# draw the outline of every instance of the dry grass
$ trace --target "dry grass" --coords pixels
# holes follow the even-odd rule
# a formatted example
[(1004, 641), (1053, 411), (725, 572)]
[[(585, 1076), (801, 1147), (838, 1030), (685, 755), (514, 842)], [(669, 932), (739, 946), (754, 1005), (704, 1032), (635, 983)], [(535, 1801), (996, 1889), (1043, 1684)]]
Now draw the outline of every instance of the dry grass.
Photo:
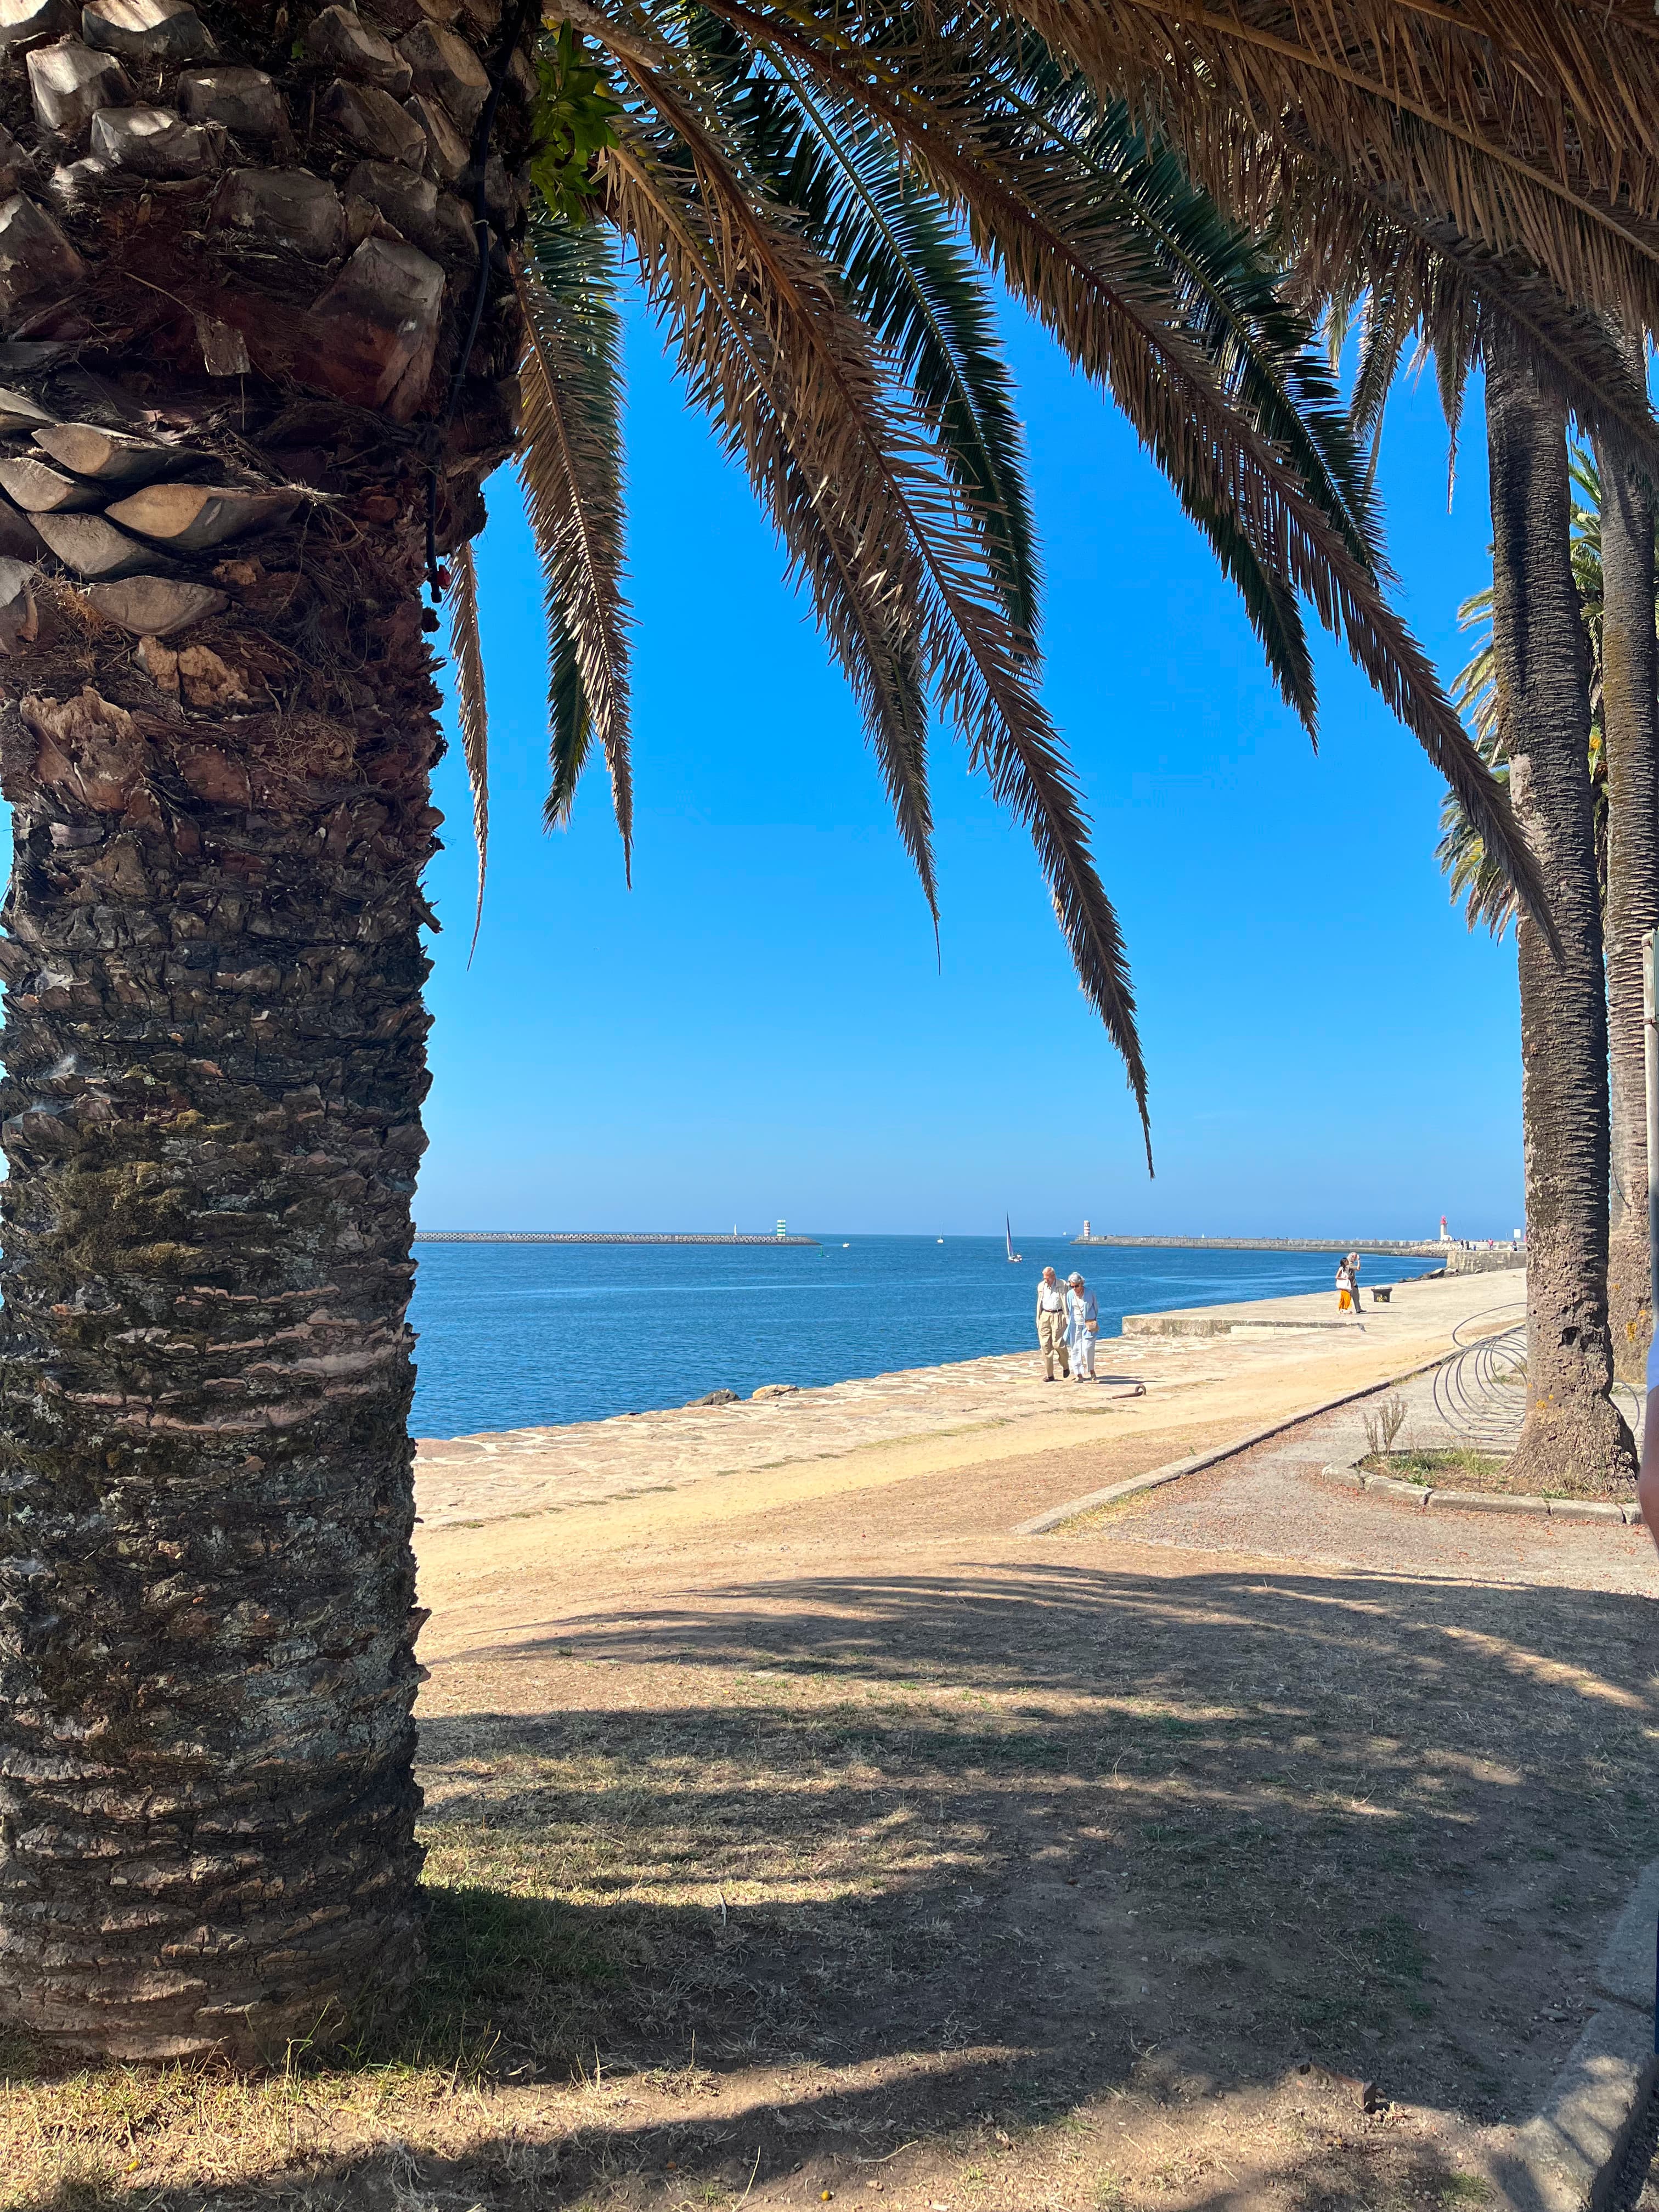
[[(204, 2069), (52, 2070), (14, 2048), (0, 2127), (0, 2205), (31, 2212), (360, 2212), (761, 2205), (817, 2202), (981, 2211), (1272, 2204), (1298, 2212), (1477, 2203), (1464, 2125), (1526, 2109), (1577, 2031), (1601, 1934), (1659, 1834), (1650, 1786), (1655, 1728), (1651, 1607), (1632, 1598), (1285, 1572), (1144, 1575), (1062, 1565), (932, 1578), (830, 1577), (732, 1588), (643, 1615), (571, 1620), (555, 1641), (436, 1668), (425, 1720), (429, 1961), (419, 2006), (399, 2032), (254, 2081)], [(1389, 2108), (1371, 2116), (1302, 2058), (1380, 2083)]]
[[(1470, 1445), (1438, 1448), (1413, 1448), (1386, 1452), (1369, 1451), (1358, 1462), (1363, 1469), (1441, 1488), (1538, 1495), (1533, 1485), (1522, 1477), (1510, 1474), (1509, 1464), (1502, 1455), (1484, 1452)], [(1546, 1495), (1568, 1495), (1546, 1492)]]

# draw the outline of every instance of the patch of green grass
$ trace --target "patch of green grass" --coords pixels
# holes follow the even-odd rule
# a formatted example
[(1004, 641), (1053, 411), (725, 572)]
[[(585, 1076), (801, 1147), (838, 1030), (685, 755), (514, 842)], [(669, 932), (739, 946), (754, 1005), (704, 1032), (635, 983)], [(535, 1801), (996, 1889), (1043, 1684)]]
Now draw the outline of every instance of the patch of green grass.
[(1419, 1930), (1401, 1913), (1389, 1914), (1379, 1926), (1360, 1930), (1360, 1940), (1370, 1944), (1372, 1970), (1396, 1984), (1421, 1983), (1428, 1965), (1428, 1954)]
[(1468, 1447), (1444, 1447), (1367, 1454), (1358, 1462), (1363, 1471), (1412, 1480), (1460, 1474), (1466, 1478), (1462, 1486), (1474, 1487), (1494, 1484), (1505, 1469), (1506, 1459)]
[(1477, 2175), (1455, 2172), (1438, 2177), (1437, 2185), (1441, 2203), (1445, 2206), (1484, 2204), (1489, 2201), (1491, 2191), (1486, 2181)]

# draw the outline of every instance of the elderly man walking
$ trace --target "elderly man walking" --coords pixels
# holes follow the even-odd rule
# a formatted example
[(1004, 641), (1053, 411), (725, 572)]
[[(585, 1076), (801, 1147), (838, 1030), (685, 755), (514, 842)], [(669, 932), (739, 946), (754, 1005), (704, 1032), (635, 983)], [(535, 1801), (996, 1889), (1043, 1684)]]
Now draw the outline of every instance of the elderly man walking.
[(1037, 1288), (1036, 1316), (1038, 1344), (1045, 1361), (1045, 1382), (1054, 1382), (1055, 1358), (1059, 1359), (1060, 1377), (1068, 1377), (1066, 1291), (1058, 1279), (1053, 1266), (1045, 1267)]

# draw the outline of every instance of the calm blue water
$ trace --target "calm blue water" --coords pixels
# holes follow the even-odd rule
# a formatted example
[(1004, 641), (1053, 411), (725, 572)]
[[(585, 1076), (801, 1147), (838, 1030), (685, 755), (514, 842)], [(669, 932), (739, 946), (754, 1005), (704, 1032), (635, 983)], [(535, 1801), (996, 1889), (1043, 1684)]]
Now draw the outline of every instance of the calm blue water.
[[(1025, 1263), (1009, 1267), (1001, 1239), (873, 1237), (826, 1237), (822, 1247), (416, 1245), (419, 1268), (411, 1318), (420, 1335), (413, 1433), (438, 1437), (544, 1424), (562, 1424), (678, 1405), (721, 1385), (746, 1395), (769, 1381), (809, 1385), (1034, 1347), (1035, 1285), (1044, 1264), (1085, 1273), (1099, 1301), (1103, 1334), (1119, 1335), (1122, 1314), (1333, 1288), (1336, 1255), (1074, 1249), (1065, 1237), (1015, 1238)], [(1362, 1284), (1401, 1280), (1429, 1271), (1434, 1261), (1371, 1258), (1362, 1267)]]

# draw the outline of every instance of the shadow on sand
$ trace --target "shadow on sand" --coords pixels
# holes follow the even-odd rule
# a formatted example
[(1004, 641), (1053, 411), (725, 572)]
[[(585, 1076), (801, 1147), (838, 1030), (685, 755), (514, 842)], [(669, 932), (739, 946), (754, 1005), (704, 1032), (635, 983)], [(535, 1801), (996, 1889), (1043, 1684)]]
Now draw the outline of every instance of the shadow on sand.
[[(1385, 2102), (1491, 2123), (1533, 2108), (1588, 2010), (1589, 1972), (1636, 1869), (1659, 1850), (1651, 1778), (1658, 1615), (1644, 1598), (1361, 1575), (1127, 1573), (1063, 1565), (972, 1576), (825, 1577), (729, 1585), (629, 1617), (568, 1618), (434, 1667), (445, 1711), (422, 1724), (431, 1862), (429, 1969), (411, 2019), (357, 2055), (362, 2068), (445, 2069), (477, 2094), (463, 2145), (387, 2106), (398, 2141), (215, 2186), (150, 2179), (100, 2197), (47, 2193), (53, 2212), (121, 2205), (496, 2206), (782, 2203), (790, 2190), (859, 2197), (901, 2147), (920, 2139), (940, 2175), (981, 2174), (980, 2201), (1091, 2206), (1139, 2185), (1123, 2115), (1164, 2160), (1167, 2202), (1200, 2212), (1271, 2202), (1295, 2211), (1456, 2201), (1443, 2150), (1365, 2119), (1355, 2097), (1297, 2062), (1378, 2083)], [(512, 1711), (469, 1710), (469, 1668), (483, 1660)]]

